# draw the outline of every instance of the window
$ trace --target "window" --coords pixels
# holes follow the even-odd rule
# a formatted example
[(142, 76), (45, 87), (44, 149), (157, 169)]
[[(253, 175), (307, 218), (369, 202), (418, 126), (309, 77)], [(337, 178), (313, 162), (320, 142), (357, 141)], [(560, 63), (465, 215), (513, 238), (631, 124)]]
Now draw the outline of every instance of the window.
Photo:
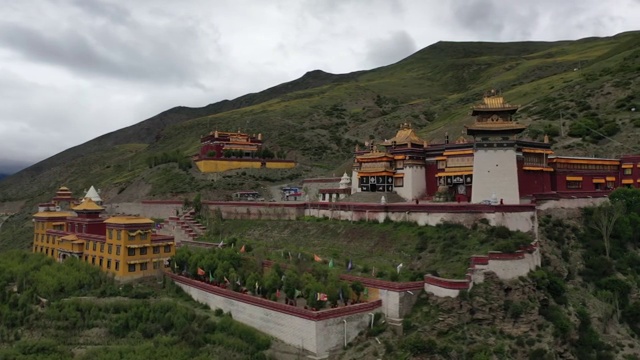
[(630, 168), (625, 168), (624, 171), (624, 175), (632, 175), (632, 169)]
[(108, 229), (108, 238), (112, 240), (113, 238), (113, 229)]
[(102, 267), (103, 267), (103, 258), (100, 258), (99, 261), (99, 266)]
[(78, 233), (79, 231), (79, 224), (77, 223), (75, 223), (75, 232)]
[(446, 160), (441, 160), (437, 162), (437, 168), (440, 169), (445, 169), (446, 167)]
[(82, 231), (83, 233), (87, 233), (87, 226), (88, 225), (84, 224), (82, 226)]
[(49, 253), (49, 249), (47, 248), (45, 252), (47, 256)]
[(117, 240), (121, 240), (121, 230), (116, 230), (116, 232)]
[(582, 187), (582, 182), (580, 181), (567, 181), (567, 189), (581, 189)]
[(104, 243), (101, 243), (100, 246), (100, 252), (103, 253), (104, 251)]
[(135, 264), (129, 264), (128, 267), (128, 272), (135, 272), (136, 268), (135, 270)]
[(159, 263), (160, 262), (157, 261), (153, 262), (153, 269), (159, 269)]
[(403, 178), (399, 177), (395, 178), (394, 179), (394, 186), (397, 187), (403, 187)]
[(131, 241), (135, 240), (135, 235), (132, 235), (130, 232), (128, 235), (128, 240)]
[(141, 263), (140, 266), (140, 270), (142, 271), (147, 270), (147, 265), (149, 264), (145, 263)]
[(147, 240), (148, 234), (147, 232), (143, 232), (140, 236), (141, 240)]
[(135, 248), (128, 248), (128, 256), (135, 256)]
[(93, 256), (92, 259), (92, 265), (95, 265), (95, 256)]
[(90, 243), (91, 242), (87, 241), (85, 243), (85, 250), (89, 250)]
[(121, 246), (119, 245), (117, 245), (116, 248), (116, 255), (120, 255), (121, 250)]
[(107, 261), (107, 269), (111, 269), (111, 261), (109, 258)]
[(88, 263), (88, 255), (85, 255), (84, 257), (84, 261)]
[(141, 249), (140, 247), (140, 255), (146, 255), (147, 253), (147, 249), (146, 247), (142, 247)]
[(171, 245), (165, 245), (164, 248), (164, 252), (167, 253), (171, 252)]
[(108, 254), (112, 254), (112, 244), (108, 244)]
[(615, 182), (613, 181), (607, 181), (606, 184), (607, 189), (613, 189), (615, 186)]
[(119, 271), (119, 261), (116, 261), (115, 264), (115, 270), (118, 271)]
[(154, 248), (153, 246), (153, 254), (160, 254), (160, 248), (159, 246), (155, 246)]
[(97, 249), (97, 243), (95, 242), (93, 242), (93, 251), (96, 251)]

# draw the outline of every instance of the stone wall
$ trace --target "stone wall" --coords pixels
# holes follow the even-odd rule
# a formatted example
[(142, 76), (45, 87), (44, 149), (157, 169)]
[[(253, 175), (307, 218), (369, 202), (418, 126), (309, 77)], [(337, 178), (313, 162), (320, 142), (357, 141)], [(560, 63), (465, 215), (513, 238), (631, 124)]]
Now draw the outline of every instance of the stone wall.
[(492, 273), (502, 280), (508, 280), (524, 276), (541, 265), (541, 256), (538, 242), (535, 242), (521, 250), (514, 253), (506, 253), (490, 251), (487, 256), (479, 255), (475, 255), (470, 258), (470, 265), (469, 270), (465, 279), (447, 279), (429, 275), (425, 275), (425, 291), (440, 297), (457, 297), (462, 290), (470, 290), (474, 284), (484, 283), (486, 273)]
[(370, 325), (371, 314), (380, 311), (381, 301), (377, 301), (318, 311), (312, 311), (287, 305), (213, 286), (194, 280), (173, 274), (166, 273), (172, 280), (196, 301), (203, 303), (214, 309), (218, 308), (231, 313), (234, 319), (251, 326), (288, 344), (308, 351), (315, 357), (322, 358), (328, 356), (331, 351), (341, 348), (345, 344), (355, 339), (360, 332)]

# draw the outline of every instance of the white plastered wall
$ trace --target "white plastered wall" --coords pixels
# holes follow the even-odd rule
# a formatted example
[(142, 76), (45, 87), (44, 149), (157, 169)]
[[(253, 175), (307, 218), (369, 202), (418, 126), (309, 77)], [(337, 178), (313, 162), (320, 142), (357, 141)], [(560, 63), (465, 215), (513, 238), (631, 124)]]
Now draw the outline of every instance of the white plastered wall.
[(502, 200), (506, 204), (520, 204), (520, 200), (518, 184), (518, 177), (516, 157), (516, 151), (512, 149), (477, 149), (474, 155), (473, 172), (473, 179), (472, 202), (477, 203), (482, 201), (492, 199), (493, 195), (498, 201)]

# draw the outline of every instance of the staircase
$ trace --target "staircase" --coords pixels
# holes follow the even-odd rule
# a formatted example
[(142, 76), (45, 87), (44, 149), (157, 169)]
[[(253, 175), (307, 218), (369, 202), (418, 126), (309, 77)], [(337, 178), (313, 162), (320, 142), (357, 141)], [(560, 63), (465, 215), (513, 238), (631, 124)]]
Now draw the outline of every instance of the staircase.
[(198, 222), (194, 217), (195, 213), (191, 210), (180, 216), (172, 216), (165, 220), (161, 229), (157, 230), (159, 234), (174, 236), (176, 246), (181, 246), (181, 243), (186, 242), (191, 242), (206, 232), (206, 227)]

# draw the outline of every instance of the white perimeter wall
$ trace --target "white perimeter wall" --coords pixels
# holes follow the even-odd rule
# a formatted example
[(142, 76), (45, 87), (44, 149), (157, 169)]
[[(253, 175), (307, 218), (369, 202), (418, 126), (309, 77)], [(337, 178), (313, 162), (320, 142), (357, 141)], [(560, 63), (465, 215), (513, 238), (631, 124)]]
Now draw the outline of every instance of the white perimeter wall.
[(380, 308), (366, 312), (318, 321), (310, 320), (230, 299), (201, 290), (179, 282), (174, 282), (196, 301), (206, 304), (212, 309), (219, 308), (226, 312), (230, 312), (235, 320), (253, 327), (286, 343), (296, 347), (305, 349), (320, 358), (328, 356), (330, 351), (344, 346), (345, 332), (345, 319), (347, 328), (347, 343), (356, 338), (359, 333), (370, 325), (371, 317), (369, 313), (379, 312)]
[(409, 313), (417, 300), (422, 290), (411, 290), (413, 295), (406, 291), (395, 291), (383, 289), (379, 289), (378, 292), (379, 297), (382, 301), (382, 311), (387, 317), (395, 319), (400, 319)]
[(477, 149), (474, 154), (473, 171), (473, 178), (472, 203), (478, 203), (482, 201), (491, 199), (494, 193), (498, 201), (503, 200), (504, 204), (520, 204), (520, 200), (518, 184), (516, 153), (514, 149), (502, 149), (498, 150), (482, 149)]
[(409, 202), (414, 200), (414, 199), (422, 197), (426, 191), (426, 178), (425, 167), (410, 165), (399, 171), (398, 172), (404, 173), (403, 187), (394, 187), (395, 192)]
[(455, 298), (459, 295), (460, 291), (461, 290), (453, 289), (449, 289), (429, 284), (425, 283), (425, 292), (432, 294), (438, 297), (450, 297)]
[(481, 219), (487, 219), (492, 226), (502, 225), (507, 227), (512, 230), (517, 230), (525, 232), (535, 231), (537, 226), (536, 214), (535, 211), (516, 212), (474, 213), (455, 213), (401, 212), (347, 211), (326, 209), (305, 209), (305, 215), (309, 216), (326, 217), (332, 219), (352, 221), (374, 221), (382, 223), (388, 218), (393, 221), (403, 221), (414, 222), (421, 226), (428, 225), (434, 226), (441, 223), (446, 222), (458, 223), (469, 227), (475, 222)]
[(484, 272), (489, 271), (494, 272), (501, 280), (508, 280), (527, 275), (530, 271), (534, 270), (539, 266), (541, 266), (541, 261), (540, 250), (538, 249), (530, 254), (526, 253), (523, 259), (505, 260), (489, 260), (488, 265), (476, 265), (472, 278), (474, 283), (482, 283), (484, 280)]

